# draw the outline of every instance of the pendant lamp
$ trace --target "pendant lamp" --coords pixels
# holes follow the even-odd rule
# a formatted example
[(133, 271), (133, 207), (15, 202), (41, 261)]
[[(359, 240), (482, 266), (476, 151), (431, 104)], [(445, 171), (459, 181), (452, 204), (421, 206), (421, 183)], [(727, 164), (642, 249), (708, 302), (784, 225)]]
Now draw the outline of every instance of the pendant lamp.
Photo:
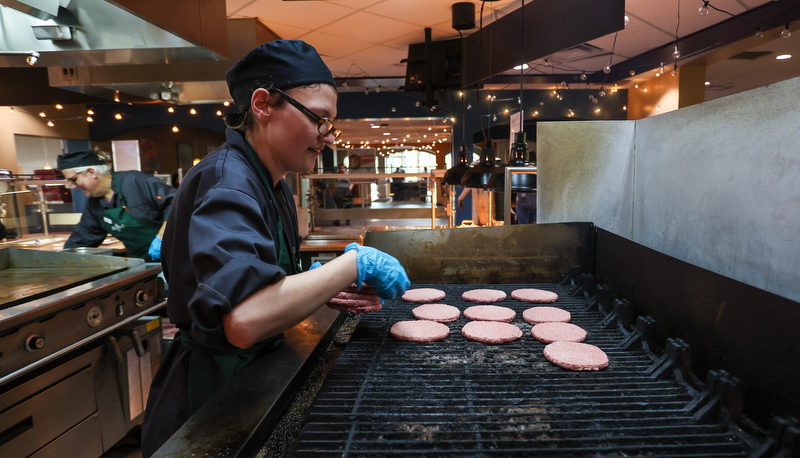
[(463, 177), (465, 173), (469, 168), (470, 159), (469, 154), (466, 149), (466, 145), (462, 144), (458, 153), (457, 164), (446, 171), (441, 182), (446, 185), (460, 185)]
[(461, 58), (461, 83), (462, 103), (463, 139), (457, 158), (457, 163), (445, 172), (442, 181), (443, 185), (460, 185), (465, 172), (469, 169), (469, 165), (471, 161), (471, 153), (467, 151), (466, 99), (464, 77), (464, 70), (465, 66), (466, 52), (463, 36), (460, 31), (474, 28), (474, 17), (475, 15), (474, 4), (470, 2), (460, 2), (452, 5), (453, 28), (459, 31), (461, 38), (462, 53)]
[(498, 167), (495, 163), (495, 150), (490, 146), (491, 142), (487, 140), (486, 146), (480, 148), (480, 155), (481, 159), (479, 163), (469, 168), (463, 176), (461, 184), (463, 187), (474, 188), (486, 188), (492, 174)]
[[(487, 187), (491, 190), (497, 192), (505, 192), (505, 183), (506, 167), (531, 167), (529, 159), (525, 132), (520, 131), (515, 133), (515, 140), (512, 146), (511, 153), (511, 158), (507, 164), (496, 168), (489, 179)], [(532, 192), (536, 190), (536, 174), (528, 173), (510, 174), (510, 190), (513, 192)]]
[[(490, 178), (487, 187), (491, 190), (497, 192), (505, 192), (506, 167), (530, 167), (526, 138), (526, 134), (523, 131), (523, 96), (524, 66), (521, 62), (520, 67), (520, 93), (519, 100), (520, 102), (519, 131), (515, 132), (515, 138), (511, 150), (511, 156), (507, 164), (498, 168)], [(514, 174), (510, 174), (510, 191), (515, 192), (532, 192), (536, 190), (536, 174), (532, 173), (518, 173)], [(524, 21), (520, 29), (521, 42), (520, 44), (522, 50), (524, 46)], [(521, 15), (524, 19), (524, 0), (521, 6)]]

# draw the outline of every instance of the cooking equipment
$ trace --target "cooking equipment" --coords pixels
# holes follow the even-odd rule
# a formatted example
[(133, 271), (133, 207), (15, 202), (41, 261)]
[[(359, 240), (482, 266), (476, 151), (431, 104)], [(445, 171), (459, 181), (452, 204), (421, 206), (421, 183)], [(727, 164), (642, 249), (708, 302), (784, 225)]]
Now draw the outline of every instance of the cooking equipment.
[[(489, 345), (465, 340), (459, 333), (465, 318), (449, 325), (452, 333), (445, 341), (425, 344), (396, 341), (387, 334), (395, 321), (412, 319), (412, 306), (400, 300), (387, 301), (381, 311), (362, 316), (345, 347), (336, 346), (317, 362), (317, 373), (327, 375), (322, 382), (311, 377), (303, 388), (292, 386), (293, 404), (258, 414), (270, 419), (270, 428), (244, 437), (219, 431), (203, 448), (214, 456), (385, 456), (389, 455), (462, 456), (798, 456), (800, 396), (795, 387), (800, 374), (797, 359), (800, 304), (674, 259), (583, 222), (497, 227), (368, 232), (363, 243), (387, 251), (402, 261), (415, 287), (435, 287), (448, 292), (444, 302), (463, 309), (472, 304), (461, 301), (460, 295), (465, 289), (534, 287), (558, 292), (560, 299), (554, 305), (571, 311), (574, 323), (588, 330), (587, 342), (597, 345), (609, 355), (610, 367), (597, 372), (574, 372), (556, 367), (543, 358), (543, 345), (530, 336), (530, 326), (520, 319), (522, 311), (535, 305), (509, 299), (498, 304), (515, 308), (523, 339), (504, 345)], [(242, 411), (247, 401), (231, 391), (210, 401), (215, 413)], [(205, 437), (220, 424), (207, 414), (205, 423), (183, 431), (182, 438)], [(199, 450), (173, 448), (171, 456), (187, 456)], [(254, 441), (262, 441), (260, 454), (254, 453)], [(288, 410), (275, 427), (274, 416)]]
[(0, 455), (7, 457), (52, 454), (69, 446), (70, 456), (95, 458), (111, 447), (141, 420), (150, 380), (160, 360), (161, 330), (159, 317), (154, 315), (165, 303), (163, 281), (159, 280), (160, 266), (147, 264), (141, 259), (7, 248), (0, 250), (0, 360)]

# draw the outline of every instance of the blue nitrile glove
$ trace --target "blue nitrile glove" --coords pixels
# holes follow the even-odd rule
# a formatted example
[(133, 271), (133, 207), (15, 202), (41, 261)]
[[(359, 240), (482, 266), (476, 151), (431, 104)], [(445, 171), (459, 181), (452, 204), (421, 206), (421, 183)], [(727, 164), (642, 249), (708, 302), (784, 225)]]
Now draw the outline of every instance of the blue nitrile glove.
[(377, 249), (360, 245), (356, 243), (351, 243), (345, 248), (345, 253), (354, 249), (358, 251), (357, 257), (358, 279), (359, 290), (363, 281), (375, 288), (377, 295), (384, 299), (392, 299), (401, 295), (410, 287), (410, 281), (403, 267), (397, 259)]
[(148, 250), (148, 254), (152, 261), (157, 261), (161, 259), (161, 251), (162, 239), (156, 236), (151, 243)]
[(309, 271), (321, 266), (322, 264), (318, 261), (316, 261), (309, 267), (308, 271)]

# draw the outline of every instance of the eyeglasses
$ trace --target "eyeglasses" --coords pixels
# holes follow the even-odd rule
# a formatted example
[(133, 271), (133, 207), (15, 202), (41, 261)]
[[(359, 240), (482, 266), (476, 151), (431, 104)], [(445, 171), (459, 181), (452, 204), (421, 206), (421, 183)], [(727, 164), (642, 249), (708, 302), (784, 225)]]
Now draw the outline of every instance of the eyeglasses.
[(84, 172), (81, 172), (74, 174), (72, 177), (65, 179), (73, 185), (77, 186), (77, 176)]
[(336, 129), (332, 121), (328, 118), (321, 117), (281, 90), (277, 88), (272, 88), (278, 93), (290, 104), (296, 108), (314, 122), (318, 123), (318, 131), (321, 136), (325, 136), (332, 133), (335, 140), (341, 136), (343, 132), (340, 130)]

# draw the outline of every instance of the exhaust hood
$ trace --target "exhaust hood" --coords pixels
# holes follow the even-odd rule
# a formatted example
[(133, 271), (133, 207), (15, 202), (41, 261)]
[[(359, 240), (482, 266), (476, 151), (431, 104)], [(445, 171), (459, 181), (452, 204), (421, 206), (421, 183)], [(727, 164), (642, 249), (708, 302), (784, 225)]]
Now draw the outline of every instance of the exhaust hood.
[[(195, 0), (166, 3), (136, 0), (0, 0), (0, 67), (47, 67), (50, 86), (111, 99), (119, 93), (174, 103), (186, 93), (191, 80), (208, 87), (209, 76), (224, 83), (224, 71), (230, 66), (229, 29), (224, 0)], [(227, 86), (211, 83), (215, 94), (202, 97), (228, 99)], [(255, 47), (255, 37), (251, 37), (245, 46)], [(266, 38), (263, 33), (257, 38)]]
[(78, 66), (158, 63), (209, 60), (223, 60), (227, 58), (227, 26), (224, 0), (208, 2), (177, 2), (167, 8), (147, 2), (124, 0), (112, 3), (104, 0), (0, 0), (0, 24), (4, 33), (0, 34), (0, 67), (19, 67), (29, 65), (20, 54), (35, 51), (41, 54), (36, 65), (69, 67)]

